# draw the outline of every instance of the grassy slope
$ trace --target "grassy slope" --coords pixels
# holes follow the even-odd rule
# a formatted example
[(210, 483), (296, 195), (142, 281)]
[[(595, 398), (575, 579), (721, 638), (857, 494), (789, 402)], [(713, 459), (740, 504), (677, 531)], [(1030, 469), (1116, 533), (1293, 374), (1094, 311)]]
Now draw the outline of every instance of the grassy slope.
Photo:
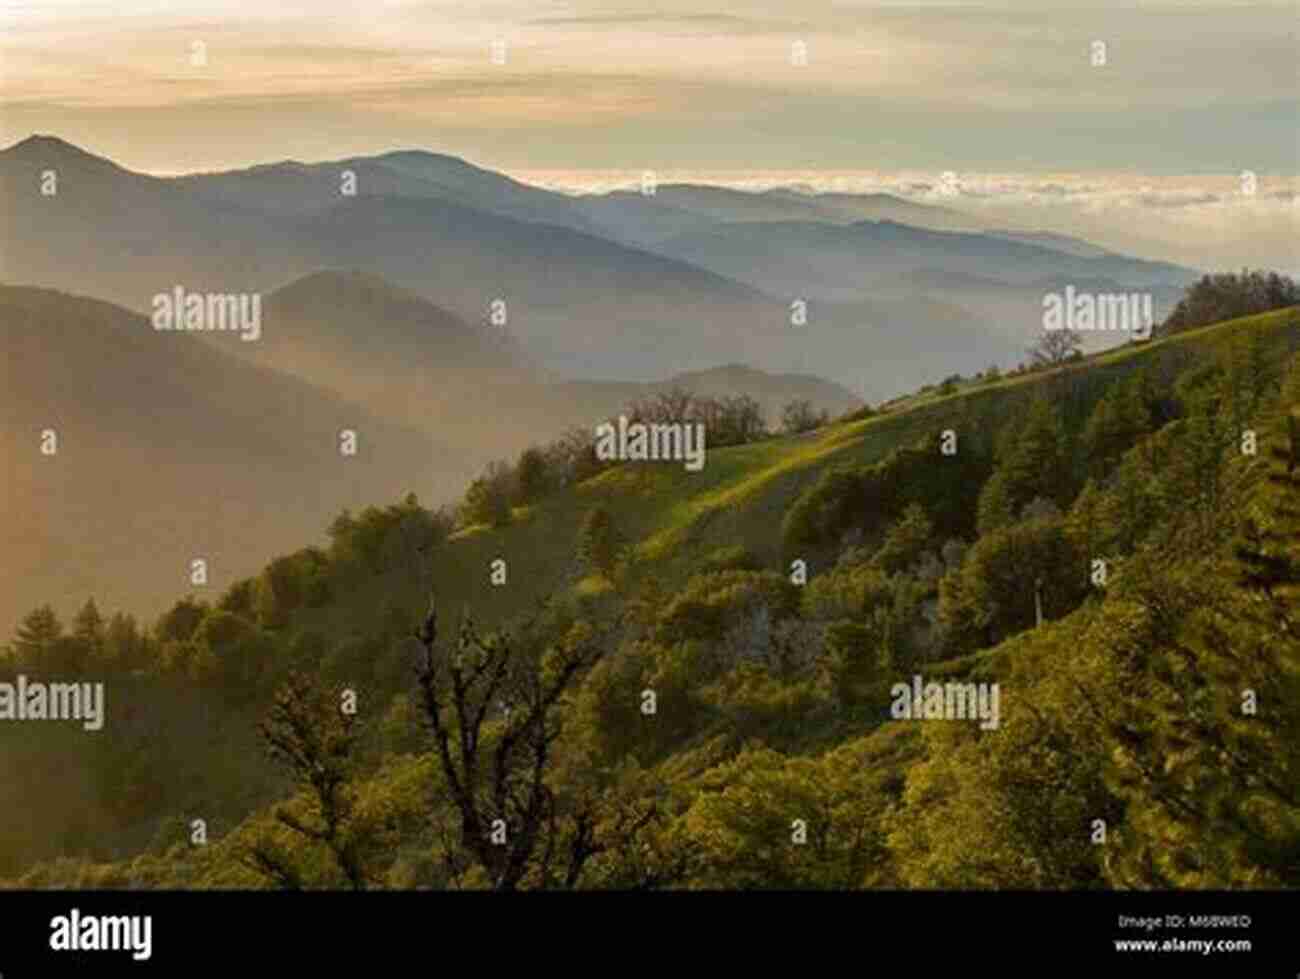
[[(1300, 346), (1300, 310), (1294, 309), (1216, 325), (1164, 340), (1092, 357), (1068, 372), (1017, 377), (913, 404), (869, 419), (839, 423), (807, 435), (710, 452), (704, 471), (691, 474), (679, 465), (651, 464), (616, 468), (517, 513), (514, 524), (501, 529), (473, 528), (456, 536), (440, 553), (431, 577), (444, 607), (456, 609), (466, 602), (480, 620), (488, 623), (526, 611), (544, 595), (569, 589), (578, 594), (599, 595), (603, 590), (577, 574), (572, 557), (579, 524), (588, 508), (601, 502), (637, 548), (632, 575), (657, 574), (669, 585), (680, 583), (714, 549), (742, 543), (775, 565), (780, 549), (780, 521), (789, 505), (829, 464), (874, 462), (894, 448), (940, 426), (973, 432), (1006, 415), (1009, 398), (1027, 397), (1047, 383), (1084, 383), (1089, 398), (1096, 398), (1115, 378), (1170, 357), (1180, 362), (1210, 354), (1232, 331), (1257, 328), (1290, 350)], [(373, 630), (376, 609), (388, 604), (420, 609), (429, 583), (395, 572), (375, 577), (325, 608), (298, 612), (294, 625), (331, 632), (336, 639)], [(846, 715), (810, 735), (802, 750), (817, 752), (853, 739), (880, 777), (897, 777), (919, 754), (917, 728)], [(165, 886), (247, 886), (220, 860), (220, 846), (193, 861), (169, 867), (152, 861), (134, 865), (130, 875), (152, 866)], [(1005, 674), (1018, 643), (1012, 642), (928, 668), (931, 675), (988, 679)], [(1274, 459), (1267, 500), (1285, 519), (1277, 527), (1283, 549), (1300, 540), (1300, 521), (1293, 505), (1295, 483)], [(121, 886), (128, 863), (86, 870), (83, 886)], [(668, 770), (698, 770), (709, 751), (683, 750), (667, 761)], [(489, 563), (502, 556), (511, 564), (508, 587), (493, 587), (488, 580)], [(54, 881), (63, 873), (84, 873), (67, 860), (47, 868)]]
[[(873, 463), (900, 445), (949, 426), (962, 438), (988, 439), (995, 424), (1006, 417), (1010, 399), (1026, 398), (1054, 384), (1086, 409), (1113, 381), (1145, 366), (1154, 369), (1211, 354), (1230, 333), (1244, 328), (1260, 330), (1272, 341), (1293, 349), (1300, 344), (1300, 309), (1291, 309), (1218, 324), (1163, 339), (1095, 355), (1065, 369), (1004, 379), (939, 398), (926, 398), (867, 419), (834, 424), (810, 434), (709, 451), (703, 470), (692, 473), (676, 462), (622, 465), (516, 513), (512, 525), (502, 528), (475, 527), (458, 534), (440, 554), (431, 575), (441, 603), (452, 609), (467, 603), (481, 621), (491, 622), (528, 611), (545, 595), (576, 588), (579, 594), (600, 592), (579, 578), (573, 556), (583, 514), (597, 504), (605, 506), (636, 551), (627, 573), (633, 580), (652, 573), (669, 585), (682, 582), (712, 550), (742, 543), (774, 569), (780, 559), (782, 517), (797, 497), (830, 465)], [(364, 593), (320, 612), (326, 619), (314, 624), (348, 632), (354, 605), (388, 601), (420, 608), (430, 582), (414, 582), (395, 573), (374, 579)], [(508, 561), (509, 579), (506, 587), (491, 586), (488, 567), (497, 557)]]

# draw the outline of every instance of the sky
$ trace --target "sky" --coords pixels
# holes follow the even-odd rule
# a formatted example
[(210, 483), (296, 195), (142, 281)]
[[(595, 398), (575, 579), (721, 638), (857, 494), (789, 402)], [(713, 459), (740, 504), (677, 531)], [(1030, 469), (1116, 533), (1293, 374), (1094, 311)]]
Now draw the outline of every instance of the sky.
[[(851, 174), (964, 174), (967, 187), (997, 186), (1003, 205), (1034, 203), (1027, 186), (1089, 186), (1133, 199), (1171, 196), (1235, 240), (1263, 234), (1270, 250), (1295, 230), (1295, 180), (1300, 170), (1300, 87), (1296, 3), (1011, 0), (999, 3), (868, 2), (864, 0), (749, 0), (714, 6), (698, 0), (473, 0), (323, 0), (262, 3), (202, 0), (0, 0), (0, 143), (7, 145), (35, 132), (56, 135), (134, 169), (160, 173), (221, 169), (286, 159), (319, 160), (414, 147), (450, 153), (507, 173), (544, 175), (557, 187), (595, 187), (597, 173), (745, 173), (804, 174), (814, 187)], [(1220, 193), (1229, 197), (1243, 170), (1256, 174), (1262, 193), (1249, 203), (1272, 214), (1261, 232), (1256, 214), (1204, 210)], [(1168, 224), (1170, 204), (1147, 206), (1157, 223)], [(1062, 205), (1050, 192), (1036, 203)], [(1088, 206), (1108, 210), (1092, 192)]]
[[(501, 168), (807, 168), (920, 167), (1049, 170), (1135, 169), (1152, 173), (1297, 171), (1297, 8), (1294, 2), (1235, 4), (1020, 0), (993, 5), (794, 0), (709, 5), (696, 0), (558, 3), (551, 0), (275, 3), (118, 0), (2, 0), (0, 56), (5, 140), (49, 130), (141, 170), (229, 167), (283, 157), (321, 158), (409, 145), (433, 146)], [(1093, 65), (1093, 42), (1105, 43), (1105, 65)]]

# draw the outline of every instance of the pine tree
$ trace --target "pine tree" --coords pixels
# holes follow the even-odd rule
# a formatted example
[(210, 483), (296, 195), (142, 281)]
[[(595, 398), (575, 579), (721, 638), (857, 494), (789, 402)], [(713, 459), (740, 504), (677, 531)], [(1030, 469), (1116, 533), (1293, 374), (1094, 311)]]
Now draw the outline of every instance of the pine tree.
[(985, 534), (1015, 521), (1026, 505), (1039, 496), (1060, 505), (1066, 503), (1070, 488), (1064, 453), (1065, 432), (1059, 415), (1046, 399), (1040, 397), (1031, 404), (1022, 423), (1009, 425), (999, 438), (999, 465), (984, 487), (978, 506), (978, 524), (980, 535)]
[(1240, 436), (1232, 420), (1222, 413), (1223, 397), (1203, 397), (1194, 403), (1192, 412), (1179, 429), (1178, 449), (1166, 475), (1172, 493), (1180, 500), (1187, 514), (1193, 519), (1198, 532), (1213, 534), (1219, 522), (1219, 510), (1222, 504), (1224, 468), (1231, 448)]
[(13, 645), (19, 664), (29, 666), (36, 665), (63, 634), (63, 627), (52, 607), (46, 603), (34, 610), (24, 617), (17, 629)]
[(1082, 449), (1087, 462), (1089, 475), (1095, 478), (1103, 478), (1110, 473), (1121, 457), (1136, 441), (1151, 430), (1151, 415), (1143, 396), (1140, 380), (1135, 378), (1112, 385), (1093, 410), (1082, 436)]
[(102, 653), (105, 636), (105, 622), (92, 596), (77, 613), (73, 621), (74, 637), (85, 645), (87, 652), (93, 657), (97, 657)]
[(1015, 517), (1007, 475), (1001, 470), (997, 470), (987, 481), (981, 491), (977, 507), (977, 523), (978, 533), (983, 536), (1012, 523)]
[(113, 615), (106, 628), (106, 647), (108, 651), (107, 658), (115, 668), (126, 670), (136, 669), (145, 666), (147, 651), (145, 640), (134, 617), (128, 614), (118, 612)]
[(1037, 495), (1061, 504), (1066, 491), (1063, 447), (1065, 439), (1064, 429), (1058, 413), (1045, 398), (1039, 398), (1031, 405), (1025, 426), (1016, 439), (1013, 449), (1005, 464), (1008, 475), (1009, 486), (1017, 511)]
[(1066, 519), (1066, 531), (1071, 541), (1087, 561), (1108, 556), (1115, 548), (1117, 537), (1116, 533), (1115, 504), (1113, 497), (1100, 488), (1099, 483), (1089, 480), (1076, 499)]
[(545, 457), (539, 449), (530, 447), (520, 455), (516, 469), (517, 501), (520, 505), (526, 505), (534, 502), (544, 496), (547, 490), (548, 478), (547, 466)]

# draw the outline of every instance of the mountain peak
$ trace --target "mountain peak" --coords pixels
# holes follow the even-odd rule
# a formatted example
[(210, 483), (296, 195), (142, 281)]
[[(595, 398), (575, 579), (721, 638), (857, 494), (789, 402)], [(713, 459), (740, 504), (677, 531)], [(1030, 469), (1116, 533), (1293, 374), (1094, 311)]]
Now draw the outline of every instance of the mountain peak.
[(404, 149), (392, 150), (376, 155), (376, 159), (429, 159), (453, 162), (468, 165), (466, 161), (453, 155), (417, 148), (408, 148)]
[(341, 291), (365, 290), (407, 300), (418, 301), (418, 297), (406, 290), (400, 288), (381, 276), (356, 268), (328, 268), (309, 273), (275, 290), (273, 297), (281, 297), (325, 292), (334, 293)]
[(309, 273), (274, 290), (268, 301), (278, 306), (324, 306), (337, 310), (384, 305), (393, 316), (402, 310), (419, 317), (430, 318), (456, 326), (465, 326), (455, 314), (415, 293), (392, 282), (380, 275), (357, 268), (326, 268)]
[(0, 152), (0, 160), (11, 159), (41, 164), (90, 165), (105, 169), (122, 170), (119, 166), (108, 159), (91, 153), (54, 135), (34, 134)]
[(50, 148), (63, 148), (68, 150), (81, 152), (78, 147), (54, 135), (35, 133), (11, 146), (9, 150), (17, 150), (31, 147)]

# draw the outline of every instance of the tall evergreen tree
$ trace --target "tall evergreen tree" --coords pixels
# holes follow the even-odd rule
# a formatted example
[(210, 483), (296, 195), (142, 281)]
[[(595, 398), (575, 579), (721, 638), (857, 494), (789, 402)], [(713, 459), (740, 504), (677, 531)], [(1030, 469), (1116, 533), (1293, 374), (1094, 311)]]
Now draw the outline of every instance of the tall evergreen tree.
[(98, 657), (103, 651), (105, 636), (105, 622), (92, 596), (86, 602), (77, 613), (73, 621), (74, 637), (85, 645), (88, 653), (93, 657)]
[(17, 656), (19, 666), (35, 666), (52, 649), (53, 645), (63, 634), (63, 626), (53, 608), (48, 604), (44, 604), (26, 615), (17, 628), (13, 646)]
[(1084, 429), (1081, 446), (1088, 468), (1088, 474), (1094, 478), (1102, 478), (1109, 474), (1124, 453), (1151, 429), (1151, 416), (1143, 397), (1139, 379), (1135, 378), (1114, 383), (1095, 407)]
[(984, 534), (1018, 519), (1024, 506), (1040, 496), (1061, 506), (1068, 502), (1071, 486), (1065, 463), (1065, 431), (1058, 413), (1045, 398), (1039, 398), (1031, 403), (1022, 423), (1008, 429), (1001, 440), (999, 465), (986, 484), (978, 505), (980, 534)]
[(545, 455), (538, 449), (530, 446), (521, 453), (516, 468), (517, 502), (522, 505), (533, 503), (546, 494), (549, 477)]

